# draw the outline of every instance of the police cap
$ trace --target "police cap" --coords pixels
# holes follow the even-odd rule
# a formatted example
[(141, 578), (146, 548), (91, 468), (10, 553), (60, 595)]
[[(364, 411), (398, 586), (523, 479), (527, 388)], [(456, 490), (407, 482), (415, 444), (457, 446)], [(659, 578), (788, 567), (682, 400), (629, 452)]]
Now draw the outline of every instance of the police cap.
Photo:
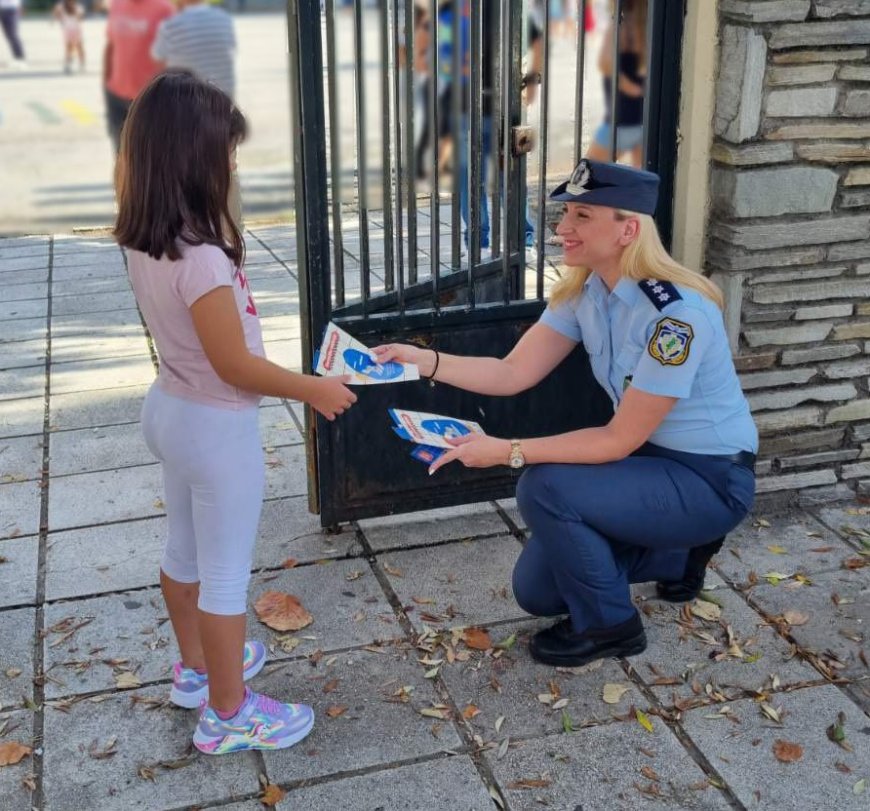
[(602, 206), (652, 215), (656, 210), (660, 178), (654, 173), (623, 165), (583, 159), (576, 167), (569, 180), (559, 185), (549, 196), (552, 200)]

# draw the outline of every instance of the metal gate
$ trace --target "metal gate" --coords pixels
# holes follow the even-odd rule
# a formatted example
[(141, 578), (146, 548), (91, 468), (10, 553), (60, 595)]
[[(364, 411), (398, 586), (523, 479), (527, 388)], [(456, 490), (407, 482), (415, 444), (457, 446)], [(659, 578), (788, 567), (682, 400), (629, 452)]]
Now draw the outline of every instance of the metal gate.
[[(404, 340), (456, 354), (503, 356), (544, 310), (548, 287), (559, 277), (559, 249), (549, 245), (549, 226), (559, 215), (546, 209), (546, 192), (569, 174), (590, 143), (593, 89), (587, 15), (595, 0), (576, 0), (575, 46), (554, 52), (549, 0), (537, 11), (532, 0), (424, 0), (376, 0), (353, 0), (348, 8), (334, 0), (290, 0), (288, 8), (297, 234), (304, 372), (309, 373), (326, 325), (333, 320), (366, 344)], [(512, 398), (485, 397), (426, 382), (361, 387), (357, 405), (333, 424), (308, 411), (306, 420), (310, 507), (327, 527), (345, 520), (505, 497), (513, 493), (516, 476), (506, 468), (468, 470), (454, 463), (431, 478), (390, 429), (387, 408), (400, 407), (477, 420), (490, 435), (537, 437), (607, 422), (613, 406), (592, 376), (584, 350), (580, 347), (533, 390)], [(647, 0), (642, 162), (663, 177), (658, 222), (665, 241), (669, 241), (684, 0)], [(617, 21), (600, 52), (612, 47), (613, 66), (619, 64), (625, 0), (613, 0), (609, 18)], [(425, 116), (432, 143), (428, 153), (419, 150), (420, 118)], [(415, 23), (430, 20), (425, 56), (420, 51)], [(446, 177), (438, 146), (453, 145), (452, 170)], [(490, 248), (482, 246), (483, 206), (490, 214)], [(538, 91), (534, 108), (523, 105), (524, 86)], [(610, 110), (616, 112), (618, 79), (609, 83)], [(610, 128), (609, 151), (617, 151), (618, 121)], [(425, 154), (426, 186), (418, 182), (420, 154)], [(533, 226), (533, 245), (526, 246), (528, 226)], [(465, 246), (465, 219), (472, 223)]]

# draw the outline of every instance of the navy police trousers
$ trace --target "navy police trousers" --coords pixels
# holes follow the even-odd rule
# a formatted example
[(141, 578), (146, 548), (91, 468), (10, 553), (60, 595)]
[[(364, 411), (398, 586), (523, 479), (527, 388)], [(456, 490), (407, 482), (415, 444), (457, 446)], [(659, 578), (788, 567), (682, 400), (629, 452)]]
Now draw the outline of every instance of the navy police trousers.
[(718, 539), (738, 525), (754, 503), (754, 471), (727, 458), (668, 450), (648, 443), (622, 461), (600, 464), (540, 464), (527, 468), (517, 486), (517, 504), (532, 534), (514, 568), (513, 589), (518, 604), (530, 614), (541, 616), (570, 615), (575, 631), (613, 626), (631, 618), (635, 612), (628, 584), (653, 580), (681, 580), (690, 548)]

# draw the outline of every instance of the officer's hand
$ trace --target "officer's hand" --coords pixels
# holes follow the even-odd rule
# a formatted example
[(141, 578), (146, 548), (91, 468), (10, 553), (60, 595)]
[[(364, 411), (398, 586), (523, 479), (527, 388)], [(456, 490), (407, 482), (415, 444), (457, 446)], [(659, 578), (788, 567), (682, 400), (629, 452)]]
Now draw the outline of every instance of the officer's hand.
[(477, 434), (472, 434), (448, 440), (454, 447), (443, 455), (430, 466), (429, 471), (430, 475), (434, 474), (438, 469), (453, 461), (460, 461), (464, 466), (472, 468), (485, 468), (500, 465), (507, 465), (510, 456), (511, 448), (511, 441)]
[(351, 380), (351, 376), (312, 378), (310, 393), (306, 399), (311, 406), (328, 420), (332, 421), (347, 410), (357, 401), (357, 396), (345, 384)]
[(436, 358), (435, 351), (408, 344), (388, 344), (375, 347), (371, 350), (377, 358), (378, 362), (382, 364), (392, 361), (414, 364), (418, 366), (422, 375), (429, 376), (433, 371)]

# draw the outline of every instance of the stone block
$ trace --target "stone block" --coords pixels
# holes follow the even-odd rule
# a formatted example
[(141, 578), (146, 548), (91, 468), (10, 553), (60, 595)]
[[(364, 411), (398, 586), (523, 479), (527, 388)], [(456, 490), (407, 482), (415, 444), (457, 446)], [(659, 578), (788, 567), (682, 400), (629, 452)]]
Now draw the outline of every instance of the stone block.
[(760, 494), (785, 490), (795, 490), (812, 486), (834, 484), (838, 481), (836, 474), (830, 470), (820, 470), (761, 478), (756, 481), (756, 493)]
[(822, 88), (807, 88), (774, 90), (769, 93), (765, 110), (767, 117), (793, 117), (828, 116), (833, 114), (837, 103), (838, 91), (837, 87), (826, 87)]
[(30, 299), (32, 300), (12, 301), (0, 301), (0, 320), (8, 320), (47, 319), (47, 299)]
[(837, 142), (833, 143), (827, 142), (825, 143), (813, 143), (799, 144), (796, 149), (798, 156), (807, 160), (838, 165), (844, 163), (870, 160), (870, 146), (860, 142)]
[(792, 308), (765, 309), (757, 308), (755, 309), (747, 309), (742, 312), (742, 324), (748, 324), (789, 321), (791, 321), (796, 311)]
[(846, 93), (843, 109), (844, 115), (860, 117), (870, 115), (870, 90), (854, 90)]
[(870, 315), (870, 301), (866, 301), (858, 304), (855, 309), (855, 315)]
[(794, 316), (795, 320), (812, 320), (830, 318), (839, 318), (851, 316), (854, 308), (852, 304), (836, 304), (834, 305), (824, 305), (798, 308)]
[(870, 424), (865, 425), (857, 425), (852, 427), (852, 434), (855, 439), (859, 441), (870, 439)]
[(822, 19), (843, 16), (868, 16), (868, 9), (866, 0), (813, 0), (813, 8), (814, 16)]
[(734, 358), (735, 369), (742, 372), (758, 370), (770, 368), (776, 363), (777, 355), (774, 351), (766, 353), (759, 353), (747, 355), (741, 355)]
[[(52, 317), (52, 338), (76, 336), (92, 336), (94, 318), (79, 314), (72, 315)], [(106, 311), (99, 316), (100, 326), (104, 328), (118, 328), (127, 331), (137, 327), (141, 330), (141, 319), (138, 309), (125, 309), (114, 311)]]
[(711, 177), (711, 195), (714, 206), (727, 215), (734, 218), (779, 216), (786, 214), (804, 214), (830, 211), (837, 190), (839, 175), (832, 170), (812, 167), (787, 167), (789, 168), (750, 170), (736, 172), (714, 167)]
[(831, 322), (809, 322), (803, 325), (792, 327), (781, 327), (766, 329), (755, 329), (745, 330), (744, 335), (751, 348), (769, 345), (787, 345), (814, 342), (824, 340), (831, 331), (832, 326)]
[(726, 15), (742, 21), (760, 23), (765, 22), (798, 21), (806, 19), (810, 9), (810, 0), (722, 0), (719, 7), (721, 12)]
[(720, 73), (717, 81), (716, 110), (714, 117), (714, 129), (717, 135), (735, 144), (751, 139), (758, 132), (761, 116), (761, 106), (767, 47), (764, 37), (751, 29), (728, 25), (722, 28), (721, 39)]
[(791, 66), (776, 66), (769, 68), (767, 76), (768, 85), (772, 86), (826, 83), (833, 80), (838, 68), (838, 64), (822, 63), (818, 64)]
[(842, 65), (840, 68), (838, 78), (845, 81), (864, 82), (870, 82), (870, 66), (858, 65)]
[(870, 321), (866, 322), (860, 322), (843, 324), (838, 326), (834, 329), (833, 340), (848, 340), (854, 338), (870, 338)]
[(823, 368), (823, 374), (830, 379), (844, 379), (858, 377), (868, 373), (870, 370), (870, 362), (865, 358), (853, 361), (834, 363), (830, 364)]
[[(840, 811), (857, 811), (866, 807), (866, 800), (852, 792), (857, 777), (853, 770), (870, 755), (870, 739), (860, 733), (866, 716), (834, 685), (824, 685), (770, 697), (769, 702), (781, 709), (782, 724), (773, 724), (760, 710), (756, 701), (748, 699), (731, 704), (728, 717), (733, 721), (711, 721), (709, 708), (698, 708), (683, 714), (682, 725), (692, 741), (711, 762), (745, 808), (809, 809), (836, 808)], [(834, 722), (842, 711), (850, 741), (856, 741), (853, 751), (847, 752), (832, 744), (823, 731)], [(777, 739), (793, 742), (801, 746), (803, 755), (799, 763), (779, 762), (774, 753)], [(844, 774), (834, 766), (842, 762), (849, 771)]]
[(769, 42), (769, 47), (774, 50), (799, 47), (863, 45), (870, 43), (870, 20), (842, 20), (844, 21), (823, 22), (790, 23), (776, 27), (772, 32)]
[[(0, 344), (0, 370), (8, 371), (14, 369), (24, 369), (24, 367), (44, 367), (47, 350), (47, 344), (44, 338), (37, 339), (12, 343)], [(30, 373), (24, 370), (24, 374)]]
[(788, 453), (799, 450), (836, 447), (841, 443), (845, 435), (845, 428), (837, 428), (818, 431), (801, 432), (785, 431), (779, 435), (764, 437), (761, 442), (761, 454), (773, 454)]
[(865, 59), (868, 54), (867, 49), (859, 48), (849, 48), (845, 49), (799, 50), (773, 54), (773, 63), (778, 64), (803, 64), (832, 61), (837, 62), (860, 61)]
[[(0, 612), (0, 637), (3, 641), (3, 659), (0, 671), (0, 705), (5, 709), (23, 706), (24, 701), (33, 701), (34, 654), (34, 637), (36, 633), (36, 608), (20, 608)], [(3, 719), (0, 715), (0, 729), (3, 725)]]
[(848, 215), (847, 216), (821, 217), (808, 221), (763, 224), (737, 224), (715, 223), (710, 231), (720, 239), (733, 241), (737, 245), (752, 250), (757, 250), (798, 245), (807, 245), (838, 242), (849, 240), (867, 240), (870, 236), (870, 215)]
[(780, 370), (740, 375), (741, 386), (744, 391), (754, 389), (805, 383), (816, 375), (816, 368), (804, 369)]
[(145, 334), (139, 329), (119, 329), (118, 334), (88, 336), (80, 335), (52, 340), (52, 364), (72, 361), (100, 360), (112, 358), (140, 356), (151, 357)]
[(848, 268), (844, 265), (783, 271), (769, 270), (763, 270), (755, 273), (749, 280), (750, 286), (765, 283), (777, 283), (835, 278), (843, 275)]
[(870, 165), (855, 167), (849, 170), (844, 181), (844, 186), (870, 185)]
[(841, 474), (842, 478), (846, 479), (850, 479), (866, 477), (870, 477), (870, 462), (860, 462), (858, 463), (843, 466)]
[(767, 143), (749, 143), (741, 146), (737, 146), (722, 142), (715, 142), (711, 148), (711, 159), (717, 162), (733, 166), (746, 166), (779, 163), (791, 161), (794, 156), (794, 149), (791, 144), (779, 142)]
[(0, 539), (16, 538), (20, 535), (34, 535), (39, 532), (41, 504), (41, 492), (40, 483), (36, 481), (0, 484)]
[[(734, 271), (741, 271), (762, 268), (779, 268), (797, 265), (802, 266), (815, 264), (823, 260), (825, 253), (824, 249), (818, 247), (748, 253), (726, 242), (714, 241), (707, 253), (706, 258), (707, 263), (725, 270)], [(810, 271), (794, 271), (802, 274)]]
[(838, 483), (835, 485), (806, 488), (802, 489), (797, 495), (797, 506), (804, 508), (809, 508), (827, 504), (845, 499), (851, 498), (854, 494), (847, 484)]
[(860, 480), (857, 485), (857, 492), (859, 496), (865, 497), (870, 496), (870, 479), (866, 480)]
[(781, 457), (778, 461), (780, 470), (785, 471), (806, 467), (811, 467), (821, 465), (830, 465), (845, 461), (850, 461), (858, 457), (859, 451), (852, 449), (843, 449), (845, 450), (827, 451), (791, 457)]
[(860, 347), (855, 344), (844, 344), (842, 345), (827, 345), (807, 349), (785, 350), (782, 354), (781, 364), (788, 365), (811, 363), (822, 361), (840, 359), (860, 353)]
[(33, 398), (19, 398), (12, 400), (0, 402), (0, 438), (33, 435), (41, 435), (43, 431), (44, 413), (44, 400), (41, 396)]
[(826, 416), (825, 424), (830, 424), (838, 422), (845, 422), (870, 419), (870, 399), (863, 399), (848, 404), (831, 409)]
[(870, 138), (870, 123), (863, 122), (830, 121), (824, 122), (801, 124), (787, 124), (780, 126), (775, 126), (766, 132), (765, 137), (770, 140), (781, 141), (808, 139), (831, 139), (844, 138), (865, 139)]
[(849, 400), (857, 397), (857, 389), (850, 383), (790, 389), (780, 389), (770, 393), (749, 395), (747, 399), (753, 411), (789, 408), (808, 402), (837, 402)]
[(870, 206), (870, 190), (847, 190), (842, 192), (839, 204), (841, 208), (853, 208), (866, 207)]
[(862, 446), (859, 458), (864, 459), (870, 458), (870, 443), (862, 443)]
[(784, 431), (789, 431), (798, 428), (823, 425), (823, 410), (818, 407), (807, 407), (773, 412), (765, 414), (754, 415), (754, 420), (760, 435), (773, 434)]
[(775, 304), (795, 301), (799, 302), (825, 300), (843, 298), (862, 298), (866, 296), (867, 284), (865, 280), (844, 279), (837, 281), (782, 285), (759, 285), (752, 292), (753, 301), (762, 304)]

